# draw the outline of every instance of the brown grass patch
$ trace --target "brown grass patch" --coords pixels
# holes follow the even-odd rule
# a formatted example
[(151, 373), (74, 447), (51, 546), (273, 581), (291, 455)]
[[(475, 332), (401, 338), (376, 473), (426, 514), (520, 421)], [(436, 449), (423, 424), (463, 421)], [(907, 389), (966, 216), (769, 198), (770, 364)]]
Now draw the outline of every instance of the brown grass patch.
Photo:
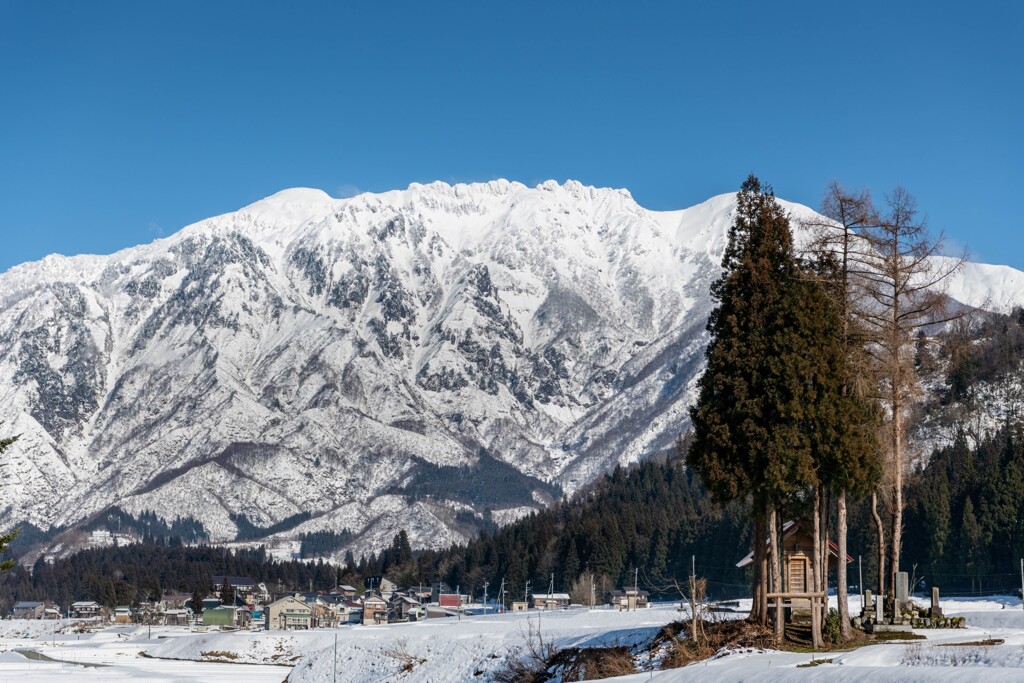
[(202, 659), (206, 661), (221, 662), (230, 663), (238, 659), (239, 655), (236, 653), (228, 651), (202, 651), (201, 654)]
[(705, 639), (703, 643), (696, 643), (686, 637), (690, 630), (689, 620), (670, 623), (661, 629), (654, 642), (655, 646), (664, 643), (670, 643), (670, 649), (663, 660), (662, 667), (666, 669), (682, 667), (694, 662), (705, 660), (724, 648), (750, 648), (767, 649), (777, 647), (772, 632), (768, 629), (744, 620), (731, 620), (704, 623)]
[(568, 682), (597, 680), (632, 674), (637, 672), (630, 649), (624, 646), (613, 646), (600, 648), (571, 648), (558, 651), (548, 663), (548, 670), (556, 671), (562, 680)]
[(833, 660), (830, 658), (825, 659), (814, 659), (809, 662), (797, 665), (797, 668), (806, 668), (815, 667), (824, 664), (831, 664)]
[(927, 636), (913, 632), (876, 632), (871, 635), (871, 639), (877, 642), (903, 641), (912, 640), (925, 640)]

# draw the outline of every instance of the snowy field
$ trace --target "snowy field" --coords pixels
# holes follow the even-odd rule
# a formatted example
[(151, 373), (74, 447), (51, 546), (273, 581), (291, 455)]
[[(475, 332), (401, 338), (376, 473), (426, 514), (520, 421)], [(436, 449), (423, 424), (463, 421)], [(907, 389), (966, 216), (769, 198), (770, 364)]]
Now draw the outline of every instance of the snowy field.
[(69, 678), (86, 681), (121, 681), (138, 680), (152, 683), (177, 682), (282, 683), (291, 669), (282, 666), (229, 664), (197, 661), (177, 661), (144, 657), (142, 652), (169, 638), (191, 640), (199, 637), (182, 628), (164, 627), (154, 628), (151, 640), (145, 627), (110, 627), (94, 632), (77, 633), (80, 629), (66, 622), (52, 622), (12, 620), (0, 622), (0, 683), (36, 683), (64, 681)]
[[(486, 681), (525, 645), (531, 628), (558, 648), (621, 645), (633, 648), (639, 668), (653, 666), (645, 647), (663, 625), (683, 616), (673, 605), (665, 604), (634, 612), (578, 609), (545, 613), (491, 615), (413, 623), (295, 632), (195, 632), (179, 627), (148, 628), (120, 626), (91, 631), (79, 622), (0, 621), (0, 683), (23, 681), (30, 683), (63, 681), (68, 678), (99, 681), (211, 681), (267, 683), (309, 683), (411, 681)], [(611, 680), (627, 682), (754, 681), (863, 681), (873, 683), (943, 681), (1024, 681), (1024, 610), (1017, 598), (989, 598), (976, 600), (942, 601), (947, 614), (967, 616), (968, 629), (921, 631), (928, 640), (874, 645), (850, 652), (803, 654), (774, 651), (729, 652), (685, 669), (655, 670)], [(1005, 641), (995, 645), (956, 645), (989, 639)], [(832, 660), (812, 667), (804, 666), (813, 660)], [(850, 607), (856, 612), (860, 608), (855, 596)]]

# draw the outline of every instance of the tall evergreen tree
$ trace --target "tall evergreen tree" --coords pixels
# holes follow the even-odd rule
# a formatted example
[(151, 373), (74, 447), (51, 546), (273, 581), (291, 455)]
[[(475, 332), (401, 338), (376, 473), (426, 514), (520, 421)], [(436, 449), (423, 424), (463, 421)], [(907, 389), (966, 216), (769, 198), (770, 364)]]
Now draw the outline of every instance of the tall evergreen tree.
[(221, 605), (233, 605), (235, 601), (235, 590), (229, 581), (228, 577), (226, 575), (222, 585), (220, 588), (219, 597)]
[(203, 611), (204, 607), (203, 602), (206, 595), (206, 591), (198, 588), (193, 591), (191, 599), (189, 602), (193, 613), (198, 617)]
[[(695, 435), (687, 460), (717, 501), (725, 502), (749, 498), (754, 526), (754, 604), (750, 619), (767, 623), (768, 568), (764, 540), (768, 531), (775, 540), (778, 524), (766, 524), (777, 510), (790, 508), (800, 492), (815, 482), (811, 441), (807, 432), (807, 340), (801, 337), (801, 275), (795, 258), (789, 220), (770, 189), (751, 174), (738, 192), (736, 219), (731, 227), (722, 265), (725, 272), (712, 286), (712, 296), (717, 305), (706, 326), (712, 337), (707, 352), (707, 368), (699, 383), (700, 395), (691, 412)], [(778, 571), (773, 571), (774, 584), (778, 585)], [(778, 566), (777, 556), (771, 559)]]

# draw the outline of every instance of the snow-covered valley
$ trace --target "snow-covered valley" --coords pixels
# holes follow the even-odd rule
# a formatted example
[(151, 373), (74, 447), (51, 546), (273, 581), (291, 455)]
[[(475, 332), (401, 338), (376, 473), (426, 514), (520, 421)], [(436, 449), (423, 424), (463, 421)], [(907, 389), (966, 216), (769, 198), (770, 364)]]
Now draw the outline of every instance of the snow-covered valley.
[[(942, 605), (947, 614), (967, 617), (967, 629), (925, 629), (926, 640), (875, 644), (844, 652), (723, 651), (713, 658), (684, 668), (663, 670), (649, 646), (661, 627), (686, 615), (673, 604), (661, 604), (639, 611), (575, 608), (564, 611), (480, 615), (413, 623), (293, 632), (242, 631), (201, 633), (178, 627), (121, 626), (83, 630), (58, 622), (0, 621), (0, 681), (50, 682), (72, 677), (85, 680), (230, 681), (321, 683), (368, 681), (426, 681), (437, 683), (491, 679), (505, 664), (523, 650), (531, 627), (557, 649), (623, 646), (632, 650), (638, 674), (606, 680), (627, 681), (787, 681), (820, 680), (916, 682), (976, 680), (1017, 681), (1024, 663), (1024, 611), (1018, 598), (995, 597), (965, 600), (944, 600)], [(416, 663), (406, 670), (403, 654), (411, 655)], [(858, 598), (852, 597), (852, 609), (859, 609)]]

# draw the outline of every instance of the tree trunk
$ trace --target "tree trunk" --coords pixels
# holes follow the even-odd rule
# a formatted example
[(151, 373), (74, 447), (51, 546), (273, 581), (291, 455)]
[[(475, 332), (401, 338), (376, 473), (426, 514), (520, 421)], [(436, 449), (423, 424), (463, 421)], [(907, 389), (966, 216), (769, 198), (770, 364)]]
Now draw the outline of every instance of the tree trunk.
[(882, 519), (877, 510), (877, 493), (873, 492), (871, 498), (871, 512), (876, 526), (878, 545), (878, 594), (877, 598), (879, 607), (876, 618), (880, 619), (883, 613), (884, 600), (886, 584), (885, 565), (886, 549), (884, 524)]
[(890, 557), (890, 578), (889, 583), (891, 591), (895, 589), (896, 575), (900, 568), (900, 562), (902, 531), (903, 498), (902, 491), (903, 481), (902, 392), (898, 390), (893, 392), (892, 440), (893, 448), (893, 480), (891, 528), (889, 553)]
[[(811, 569), (812, 579), (812, 592), (819, 593), (822, 589), (821, 556), (821, 489), (816, 484), (813, 488), (813, 518), (812, 565)], [(812, 647), (819, 650), (822, 646), (820, 606), (815, 599), (811, 599), (811, 623)]]
[(846, 491), (843, 487), (839, 492), (837, 498), (837, 543), (838, 547), (837, 582), (837, 599), (842, 639), (846, 641), (852, 638), (848, 598), (847, 558), (847, 524)]
[[(821, 590), (827, 594), (828, 588), (828, 579), (830, 552), (829, 545), (829, 527), (831, 503), (831, 492), (820, 486), (821, 491), (820, 496), (820, 509), (821, 523), (820, 536), (821, 540), (820, 553)], [(827, 616), (828, 610), (827, 596), (821, 603), (821, 617), (823, 625)]]
[(748, 618), (752, 622), (765, 625), (767, 593), (766, 589), (765, 534), (765, 521), (763, 512), (755, 508), (752, 543), (753, 559), (753, 575), (752, 592), (753, 598), (751, 612)]
[[(778, 532), (779, 518), (776, 508), (770, 509), (768, 525), (769, 529), (769, 546), (770, 582), (771, 592), (782, 592), (779, 547), (779, 536)], [(781, 642), (784, 624), (778, 609), (774, 609), (773, 614), (774, 631), (776, 640)], [(772, 602), (776, 606), (781, 599), (775, 598)]]

